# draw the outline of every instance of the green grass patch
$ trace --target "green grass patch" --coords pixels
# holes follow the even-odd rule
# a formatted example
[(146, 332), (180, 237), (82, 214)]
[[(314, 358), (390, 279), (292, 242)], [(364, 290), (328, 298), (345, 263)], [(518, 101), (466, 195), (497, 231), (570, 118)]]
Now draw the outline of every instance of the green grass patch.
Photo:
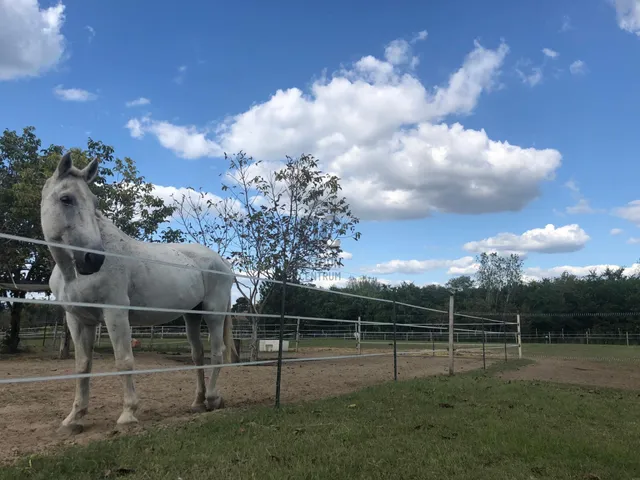
[(95, 479), (106, 478), (187, 480), (209, 478), (335, 479), (340, 478), (382, 479), (394, 478), (499, 480), (564, 479), (630, 479), (640, 476), (640, 434), (640, 410), (637, 393), (607, 389), (592, 389), (535, 382), (504, 382), (492, 376), (498, 370), (526, 365), (528, 360), (495, 364), (485, 372), (473, 372), (452, 377), (442, 376), (380, 385), (350, 395), (309, 403), (284, 407), (279, 411), (266, 407), (240, 411), (222, 411), (177, 428), (154, 429), (142, 436), (125, 436), (80, 447), (72, 447), (55, 456), (35, 456), (0, 471), (0, 479)]

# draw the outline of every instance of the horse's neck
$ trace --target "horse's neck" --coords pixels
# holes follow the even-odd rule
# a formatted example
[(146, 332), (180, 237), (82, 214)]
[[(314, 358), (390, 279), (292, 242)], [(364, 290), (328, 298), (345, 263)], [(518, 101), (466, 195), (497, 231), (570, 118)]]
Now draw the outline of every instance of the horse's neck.
[(105, 249), (110, 251), (111, 243), (121, 243), (121, 241), (129, 243), (136, 242), (136, 240), (125, 233), (116, 226), (112, 221), (99, 211), (96, 212), (96, 217), (98, 221), (98, 225)]

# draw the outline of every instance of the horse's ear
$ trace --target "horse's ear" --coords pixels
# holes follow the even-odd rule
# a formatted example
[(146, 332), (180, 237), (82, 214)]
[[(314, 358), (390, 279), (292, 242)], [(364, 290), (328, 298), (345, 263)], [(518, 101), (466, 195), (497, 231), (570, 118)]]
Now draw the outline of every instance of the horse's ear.
[(57, 167), (56, 172), (58, 177), (60, 178), (70, 171), (73, 166), (73, 164), (70, 151), (63, 155)]
[(82, 172), (86, 182), (91, 183), (96, 177), (98, 173), (98, 169), (99, 163), (98, 158), (96, 158), (88, 164), (83, 170)]

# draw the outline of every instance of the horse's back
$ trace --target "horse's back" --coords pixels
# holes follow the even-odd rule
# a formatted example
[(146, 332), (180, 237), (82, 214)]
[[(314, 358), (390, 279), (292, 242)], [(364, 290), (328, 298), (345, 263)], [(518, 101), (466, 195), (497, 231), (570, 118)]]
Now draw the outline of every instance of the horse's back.
[[(132, 267), (129, 273), (130, 283), (129, 296), (132, 304), (165, 308), (192, 309), (215, 298), (217, 303), (224, 303), (228, 301), (233, 280), (231, 268), (222, 257), (212, 250), (200, 244), (151, 244), (139, 242), (134, 249), (137, 256), (147, 258), (152, 261), (138, 263), (139, 267)], [(145, 315), (141, 313), (132, 315), (132, 323), (139, 321), (145, 322), (153, 322), (152, 317), (165, 317), (165, 315)], [(159, 260), (188, 267), (182, 268), (156, 263), (152, 260)], [(211, 270), (223, 272), (218, 275), (201, 270)]]

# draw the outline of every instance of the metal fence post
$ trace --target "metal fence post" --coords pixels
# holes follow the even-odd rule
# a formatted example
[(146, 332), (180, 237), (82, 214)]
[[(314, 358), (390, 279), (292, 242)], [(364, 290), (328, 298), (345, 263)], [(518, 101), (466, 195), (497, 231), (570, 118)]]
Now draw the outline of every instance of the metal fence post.
[(275, 407), (280, 408), (281, 384), (282, 361), (283, 351), (284, 325), (285, 307), (286, 279), (286, 267), (283, 279), (281, 293), (282, 296), (281, 301), (281, 306), (279, 330), (279, 338), (278, 357), (277, 366)]
[(358, 316), (357, 325), (356, 324), (357, 332), (357, 338), (356, 336), (357, 342), (357, 354), (360, 355), (361, 353), (361, 316)]
[(482, 351), (483, 365), (483, 369), (486, 370), (486, 340), (485, 321), (483, 317), (482, 319)]
[(522, 360), (522, 348), (521, 327), (521, 320), (519, 312), (516, 317), (517, 323), (517, 336), (518, 354), (518, 358)]
[(454, 373), (454, 353), (453, 349), (454, 345), (454, 293), (451, 291), (449, 301), (449, 374), (451, 377)]
[(300, 326), (300, 318), (297, 319), (296, 330), (296, 354), (299, 350), (299, 344)]
[(397, 332), (396, 328), (397, 318), (397, 307), (395, 299), (393, 305), (393, 349), (394, 371), (394, 381), (397, 381), (398, 376), (397, 365)]

